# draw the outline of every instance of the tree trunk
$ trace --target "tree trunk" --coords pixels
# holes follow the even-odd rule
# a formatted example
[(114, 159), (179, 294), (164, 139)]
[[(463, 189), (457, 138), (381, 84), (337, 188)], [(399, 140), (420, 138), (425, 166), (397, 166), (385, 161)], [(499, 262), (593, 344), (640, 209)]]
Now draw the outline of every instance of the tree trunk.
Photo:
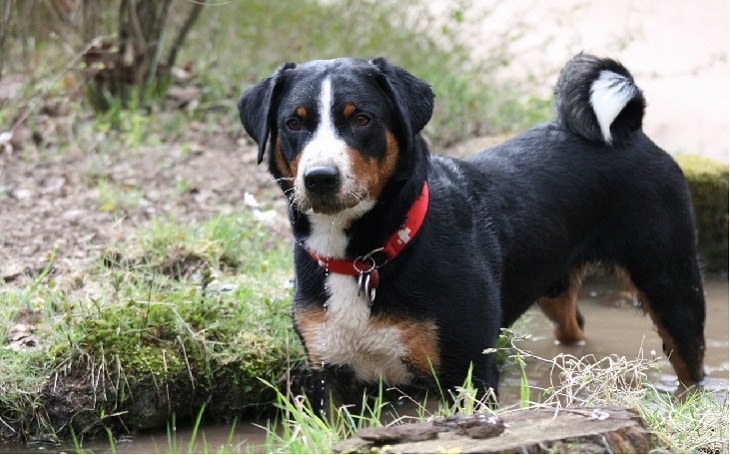
[[(116, 42), (105, 41), (92, 48), (85, 54), (86, 72), (92, 82), (88, 94), (89, 99), (96, 110), (104, 111), (110, 108), (113, 101), (127, 106), (132, 100), (145, 104), (150, 97), (164, 95), (169, 84), (170, 71), (189, 31), (197, 20), (204, 4), (196, 2), (191, 6), (170, 48), (167, 58), (162, 58), (167, 36), (171, 0), (152, 1), (146, 0), (120, 0), (117, 15), (117, 31)], [(97, 0), (84, 0), (84, 12), (97, 10), (93, 5)], [(85, 22), (90, 19), (84, 14)]]

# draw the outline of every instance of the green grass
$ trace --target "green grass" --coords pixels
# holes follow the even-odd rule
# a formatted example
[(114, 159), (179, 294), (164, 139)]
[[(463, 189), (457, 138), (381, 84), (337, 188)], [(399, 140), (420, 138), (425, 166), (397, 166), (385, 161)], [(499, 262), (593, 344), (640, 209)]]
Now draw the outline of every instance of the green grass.
[[(289, 317), (290, 288), (281, 285), (291, 277), (290, 254), (286, 246), (269, 241), (264, 228), (245, 211), (185, 225), (163, 217), (139, 228), (135, 243), (111, 245), (95, 267), (85, 272), (100, 288), (81, 298), (44, 273), (27, 290), (4, 290), (0, 316), (11, 321), (24, 309), (41, 313), (43, 339), (49, 340), (48, 350), (20, 351), (1, 350), (0, 385), (5, 392), (0, 398), (1, 422), (23, 431), (41, 427), (49, 440), (69, 438), (81, 451), (85, 437), (110, 437), (124, 430), (130, 408), (129, 396), (142, 384), (169, 398), (195, 396), (199, 398), (177, 408), (168, 403), (145, 423), (152, 428), (170, 424), (172, 417), (200, 426), (204, 415), (243, 415), (247, 404), (260, 402), (265, 408), (275, 402), (281, 413), (269, 429), (267, 450), (297, 453), (327, 453), (339, 441), (354, 434), (361, 427), (383, 425), (385, 415), (397, 423), (450, 415), (488, 412), (469, 380), (455, 394), (452, 406), (415, 402), (416, 415), (401, 416), (379, 393), (356, 414), (351, 408), (333, 409), (326, 420), (316, 415), (305, 400), (286, 396), (284, 385), (289, 371), (302, 359), (302, 348), (293, 337)], [(566, 355), (544, 360), (513, 346), (514, 335), (507, 331), (497, 351), (504, 364), (518, 369), (527, 361), (548, 363), (558, 381), (545, 391), (529, 387), (523, 368), (522, 397), (517, 406), (526, 409), (537, 406), (626, 406), (635, 408), (662, 437), (667, 450), (685, 452), (717, 447), (726, 449), (728, 408), (705, 393), (692, 394), (682, 403), (674, 401), (647, 381), (647, 371), (656, 367), (656, 359), (633, 360), (615, 356), (599, 359)], [(45, 378), (60, 379), (74, 371), (88, 375), (88, 381), (108, 380), (107, 397), (93, 412), (97, 420), (73, 416), (61, 425), (45, 412), (40, 392), (46, 387)], [(167, 451), (186, 450), (176, 441)], [(3, 336), (7, 336), (8, 326), (2, 326)], [(200, 442), (195, 436), (188, 445)]]
[[(645, 359), (641, 354), (635, 359), (614, 355), (598, 359), (590, 355), (579, 357), (563, 354), (551, 359), (541, 358), (516, 346), (513, 342), (521, 337), (506, 330), (497, 351), (503, 352), (506, 366), (522, 369), (522, 398), (514, 405), (494, 410), (490, 409), (484, 397), (479, 397), (468, 376), (463, 386), (454, 391), (451, 405), (416, 400), (405, 396), (404, 400), (413, 400), (415, 415), (400, 415), (383, 397), (383, 388), (363, 406), (364, 412), (354, 414), (348, 406), (330, 410), (326, 419), (317, 415), (307, 401), (301, 397), (289, 397), (277, 392), (277, 406), (282, 409), (281, 420), (267, 427), (267, 452), (308, 453), (331, 453), (333, 447), (343, 439), (354, 436), (359, 428), (427, 421), (435, 417), (468, 416), (477, 413), (513, 413), (515, 407), (525, 412), (535, 408), (559, 409), (569, 407), (627, 407), (637, 411), (657, 435), (659, 444), (658, 451), (673, 453), (726, 453), (728, 449), (728, 404), (719, 401), (711, 392), (700, 390), (689, 393), (681, 401), (669, 393), (660, 390), (648, 380), (650, 370), (658, 368), (659, 357)], [(523, 365), (528, 361), (544, 363), (549, 366), (554, 379), (553, 386), (546, 389), (529, 386)]]
[(664, 451), (680, 453), (725, 453), (730, 449), (728, 427), (728, 420), (730, 413), (726, 397), (722, 400), (712, 392), (701, 389), (690, 391), (680, 398), (663, 390), (650, 380), (650, 372), (659, 370), (660, 357), (652, 351), (647, 358), (641, 350), (634, 359), (614, 354), (600, 358), (590, 355), (579, 357), (568, 354), (560, 354), (552, 358), (542, 358), (520, 348), (513, 343), (521, 337), (505, 329), (503, 339), (509, 342), (509, 347), (499, 348), (509, 352), (509, 356), (520, 366), (527, 361), (541, 363), (550, 367), (551, 386), (545, 389), (526, 385), (526, 374), (522, 369), (523, 389), (518, 407), (525, 409), (536, 407), (624, 407), (636, 410), (659, 437)]
[(478, 396), (477, 390), (472, 384), (470, 372), (463, 385), (454, 391), (441, 391), (442, 396), (449, 392), (453, 399), (451, 404), (440, 399), (436, 404), (433, 399), (428, 397), (418, 400), (401, 393), (402, 398), (414, 404), (408, 409), (415, 409), (415, 415), (404, 415), (399, 412), (399, 407), (386, 400), (385, 387), (381, 382), (376, 392), (369, 396), (363, 396), (362, 402), (357, 406), (349, 406), (331, 407), (324, 417), (315, 412), (306, 398), (301, 396), (291, 397), (277, 391), (277, 407), (281, 410), (280, 419), (266, 427), (267, 439), (265, 445), (267, 452), (302, 453), (331, 453), (334, 446), (342, 440), (354, 436), (360, 428), (376, 427), (421, 421), (435, 417), (446, 417), (458, 414), (468, 416), (480, 412), (491, 412), (484, 397)]
[[(37, 313), (40, 320), (36, 333), (44, 341), (43, 350), (0, 350), (3, 367), (0, 371), (0, 418), (17, 431), (44, 426), (49, 441), (73, 427), (79, 440), (113, 429), (115, 433), (136, 428), (153, 428), (164, 423), (173, 413), (184, 419), (192, 419), (199, 406), (207, 405), (209, 415), (247, 415), (268, 410), (275, 397), (273, 391), (258, 380), (262, 377), (281, 387), (290, 371), (304, 355), (290, 328), (289, 305), (291, 290), (287, 283), (291, 275), (290, 251), (280, 244), (267, 245), (262, 226), (246, 211), (214, 218), (197, 225), (183, 226), (171, 219), (160, 219), (139, 230), (136, 244), (110, 246), (95, 268), (85, 271), (86, 279), (97, 285), (83, 297), (44, 275), (28, 291), (8, 291), (3, 294), (2, 316), (13, 322), (21, 311)], [(96, 397), (80, 403), (94, 408), (75, 415), (74, 407), (69, 407), (66, 423), (61, 416), (46, 413), (49, 377), (63, 385)], [(11, 326), (2, 325), (2, 333), (6, 336)], [(146, 389), (152, 396), (140, 395)]]

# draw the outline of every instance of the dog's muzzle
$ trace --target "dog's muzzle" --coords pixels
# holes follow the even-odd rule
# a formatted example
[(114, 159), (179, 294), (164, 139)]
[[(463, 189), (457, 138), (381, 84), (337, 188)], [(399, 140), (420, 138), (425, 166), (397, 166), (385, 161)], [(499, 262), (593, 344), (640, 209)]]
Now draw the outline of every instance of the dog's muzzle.
[(310, 209), (316, 213), (334, 215), (357, 204), (361, 200), (356, 191), (346, 188), (347, 180), (343, 175), (339, 167), (335, 165), (325, 164), (312, 164), (304, 169), (295, 188), (295, 194), (294, 201), (301, 210), (306, 211)]

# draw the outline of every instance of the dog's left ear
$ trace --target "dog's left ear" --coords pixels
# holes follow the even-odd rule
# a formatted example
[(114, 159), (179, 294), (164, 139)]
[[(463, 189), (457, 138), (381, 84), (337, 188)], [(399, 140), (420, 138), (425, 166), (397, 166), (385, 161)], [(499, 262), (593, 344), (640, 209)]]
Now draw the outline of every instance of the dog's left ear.
[(430, 119), (433, 111), (435, 96), (429, 84), (422, 80), (417, 78), (402, 68), (391, 64), (385, 58), (376, 58), (370, 62), (381, 72), (383, 88), (399, 111), (400, 118), (404, 120), (409, 140), (423, 129)]
[(238, 107), (240, 119), (247, 133), (255, 140), (259, 147), (257, 162), (261, 163), (265, 154), (267, 142), (273, 125), (275, 125), (275, 118), (282, 76), (285, 71), (293, 68), (297, 65), (293, 63), (285, 63), (273, 74), (244, 92), (238, 102)]

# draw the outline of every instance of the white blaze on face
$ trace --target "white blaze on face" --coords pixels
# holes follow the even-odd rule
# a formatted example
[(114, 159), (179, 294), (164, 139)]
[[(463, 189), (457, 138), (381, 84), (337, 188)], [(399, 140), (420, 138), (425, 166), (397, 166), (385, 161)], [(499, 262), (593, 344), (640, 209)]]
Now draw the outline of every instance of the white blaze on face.
[(307, 143), (302, 152), (295, 183), (295, 189), (302, 192), (306, 191), (304, 184), (304, 175), (308, 168), (315, 166), (333, 166), (339, 169), (345, 187), (352, 178), (351, 165), (347, 151), (347, 144), (340, 136), (336, 130), (333, 117), (334, 103), (332, 85), (330, 78), (325, 78), (322, 83), (317, 109), (319, 116), (317, 128), (314, 132), (311, 140)]
[[(353, 171), (347, 144), (337, 132), (333, 116), (334, 108), (334, 96), (331, 78), (327, 77), (322, 82), (318, 103), (319, 122), (312, 138), (303, 149), (295, 183), (295, 193), (306, 194), (304, 175), (308, 167), (321, 165), (337, 167), (342, 180), (341, 197), (359, 192), (358, 183)], [(375, 206), (375, 201), (363, 200), (355, 205), (332, 215), (315, 213), (311, 210), (306, 212), (312, 226), (312, 231), (306, 242), (307, 246), (321, 256), (340, 258), (344, 257), (348, 241), (345, 232), (353, 220), (362, 216)]]

